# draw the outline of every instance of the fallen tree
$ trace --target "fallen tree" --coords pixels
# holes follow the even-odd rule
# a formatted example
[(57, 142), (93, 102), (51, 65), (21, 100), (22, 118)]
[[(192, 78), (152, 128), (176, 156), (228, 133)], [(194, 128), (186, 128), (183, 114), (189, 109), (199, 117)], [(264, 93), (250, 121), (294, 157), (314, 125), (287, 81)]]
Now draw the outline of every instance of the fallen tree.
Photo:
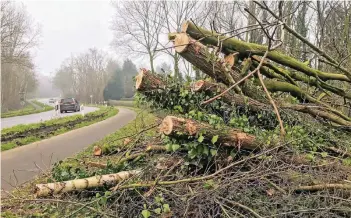
[(118, 173), (92, 177), (88, 178), (73, 180), (53, 183), (43, 184), (36, 184), (34, 192), (36, 197), (44, 197), (46, 196), (60, 194), (69, 192), (82, 190), (90, 188), (95, 188), (105, 186), (112, 186), (123, 180), (125, 180), (140, 173), (140, 171), (135, 170), (131, 171), (123, 171)]
[[(308, 109), (301, 106), (297, 107), (286, 106), (286, 104), (281, 104), (288, 108), (301, 112), (308, 113), (314, 117), (321, 117), (339, 125), (350, 126), (351, 118), (324, 102), (314, 97), (306, 91), (302, 89), (299, 85), (293, 78), (297, 78), (301, 81), (308, 83), (308, 79), (296, 73), (293, 74), (261, 59), (256, 55), (252, 55), (248, 57), (242, 62), (241, 66), (236, 66), (233, 55), (228, 54), (225, 59), (220, 58), (215, 52), (209, 52), (209, 48), (207, 48), (198, 41), (203, 42), (203, 39), (196, 40), (183, 33), (175, 34), (171, 33), (168, 38), (173, 41), (177, 52), (183, 57), (199, 69), (219, 83), (223, 83), (228, 86), (237, 87), (235, 81), (243, 81), (239, 86), (241, 88), (236, 90), (237, 93), (245, 95), (257, 101), (267, 103), (267, 100), (263, 99), (262, 95), (258, 95), (258, 90), (254, 84), (250, 84), (251, 81), (245, 80), (241, 80), (248, 70), (253, 70), (260, 68), (262, 73), (272, 79), (264, 79), (263, 82), (268, 91), (273, 92), (283, 92), (288, 93), (303, 102), (310, 102), (320, 106), (312, 108), (308, 105)], [(335, 94), (348, 98), (351, 94), (342, 89), (331, 86), (316, 77), (310, 81), (317, 87), (323, 87), (331, 91)], [(264, 66), (260, 67), (258, 61), (262, 62)], [(255, 80), (256, 85), (260, 85), (258, 79)], [(228, 95), (224, 98), (228, 99)], [(221, 92), (226, 94), (225, 91)], [(253, 57), (253, 63), (251, 60)]]
[[(351, 122), (345, 119), (344, 117), (334, 113), (327, 107), (311, 104), (292, 104), (281, 101), (278, 105), (281, 111), (286, 110), (284, 113), (290, 116), (282, 119), (297, 119), (302, 115), (298, 113), (295, 115), (293, 111), (307, 114), (321, 121), (327, 120), (339, 125), (346, 126), (351, 126)], [(138, 91), (152, 98), (160, 103), (165, 100), (170, 93), (174, 93), (176, 97), (181, 94), (179, 89), (170, 88), (172, 85), (167, 82), (159, 75), (153, 74), (149, 71), (143, 69), (139, 72), (136, 86)], [(231, 105), (249, 109), (254, 112), (261, 112), (265, 111), (268, 113), (272, 113), (273, 109), (271, 105), (258, 101), (250, 97), (232, 92), (227, 92), (221, 96), (221, 101)], [(202, 80), (191, 83), (190, 87), (182, 87), (183, 89), (187, 89), (193, 92), (204, 93), (210, 96), (225, 92), (225, 86), (219, 83), (215, 83)], [(286, 86), (282, 85), (281, 89), (279, 89), (279, 84), (282, 82), (276, 81), (266, 81), (265, 84), (273, 90), (275, 89), (291, 91), (291, 89)], [(153, 80), (158, 82), (159, 86), (148, 86), (148, 84), (152, 84)], [(165, 91), (163, 93), (155, 92), (151, 92), (158, 89)], [(164, 102), (165, 108), (169, 107), (168, 101)], [(177, 102), (175, 98), (171, 102)], [(310, 120), (309, 122), (314, 122)], [(287, 84), (292, 86), (291, 84)], [(293, 87), (292, 91), (294, 91)]]
[[(176, 52), (210, 77), (202, 80), (183, 83), (175, 80), (170, 76), (160, 75), (142, 68), (136, 79), (137, 101), (155, 109), (163, 120), (157, 131), (145, 133), (149, 128), (142, 125), (144, 129), (126, 137), (114, 137), (110, 142), (115, 152), (99, 154), (99, 162), (90, 161), (86, 163), (89, 176), (108, 169), (118, 173), (122, 167), (126, 170), (141, 169), (137, 171), (124, 171), (126, 178), (118, 178), (105, 182), (101, 180), (108, 175), (58, 183), (40, 184), (42, 196), (92, 188), (92, 194), (105, 192), (107, 185), (110, 191), (108, 197), (95, 194), (91, 201), (100, 204), (100, 200), (104, 200), (103, 209), (117, 217), (129, 216), (136, 217), (142, 215), (146, 217), (155, 215), (180, 217), (209, 216), (245, 217), (284, 216), (290, 213), (297, 217), (302, 217), (311, 211), (324, 210), (319, 215), (326, 217), (341, 216), (349, 217), (351, 213), (348, 207), (350, 187), (347, 183), (350, 175), (349, 158), (349, 134), (332, 126), (351, 127), (349, 118), (313, 92), (319, 92), (347, 97), (349, 93), (345, 90), (331, 86), (328, 81), (343, 78), (338, 82), (349, 83), (344, 78), (320, 71), (308, 74), (302, 71), (293, 72), (279, 61), (271, 62), (281, 52), (262, 50), (265, 54), (261, 57), (262, 51), (232, 50), (222, 44), (213, 45), (204, 41), (208, 36), (198, 39), (185, 33), (172, 33), (168, 37), (175, 42)], [(287, 134), (279, 136), (278, 122), (275, 118), (275, 104), (279, 109)], [(117, 182), (131, 177), (137, 174), (131, 181)], [(62, 171), (57, 171), (56, 177), (61, 178)], [(150, 140), (159, 142), (154, 148)], [(84, 198), (83, 194), (77, 196), (78, 201)], [(65, 164), (71, 173), (72, 166)], [(253, 125), (252, 120), (257, 121), (259, 125)], [(309, 81), (313, 83), (311, 87), (306, 85)], [(223, 50), (226, 57), (220, 57)], [(297, 60), (290, 62), (296, 64)]]
[[(187, 20), (182, 26), (182, 32), (189, 34), (193, 38), (205, 44), (209, 44), (215, 46), (221, 45), (223, 52), (227, 53), (227, 54), (239, 52), (241, 54), (246, 56), (255, 55), (262, 55), (269, 49), (265, 46), (252, 43), (248, 43), (234, 38), (225, 36), (216, 32), (207, 30), (201, 27), (197, 26), (193, 23)], [(268, 53), (267, 58), (278, 63), (304, 73), (309, 76), (315, 77), (325, 81), (330, 80), (335, 80), (351, 82), (351, 79), (345, 75), (336, 73), (330, 73), (324, 72), (314, 69), (303, 63), (299, 61), (294, 58), (277, 51), (272, 51)]]

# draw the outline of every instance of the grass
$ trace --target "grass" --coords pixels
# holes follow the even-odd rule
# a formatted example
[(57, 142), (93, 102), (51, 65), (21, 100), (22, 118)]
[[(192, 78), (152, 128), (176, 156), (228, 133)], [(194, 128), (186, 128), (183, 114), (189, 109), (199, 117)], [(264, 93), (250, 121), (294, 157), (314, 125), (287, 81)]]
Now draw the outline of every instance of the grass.
[(1, 147), (1, 151), (9, 150), (16, 147), (21, 146), (37, 141), (67, 132), (74, 129), (89, 125), (108, 118), (118, 113), (118, 109), (111, 107), (100, 107), (100, 110), (87, 114), (83, 117), (81, 114), (77, 115), (65, 117), (54, 119), (39, 123), (24, 125), (19, 125), (12, 127), (3, 129), (1, 133), (2, 143)]
[(32, 105), (28, 103), (27, 103), (23, 109), (16, 110), (10, 111), (3, 113), (1, 113), (1, 118), (5, 118), (17, 116), (22, 116), (32, 114), (39, 113), (55, 109), (53, 107), (42, 103), (38, 101), (34, 100), (33, 103), (41, 107), (41, 109), (37, 109)]
[[(96, 146), (100, 146), (105, 153), (126, 147), (124, 144), (124, 140), (126, 136), (131, 136), (136, 134), (147, 126), (154, 125), (157, 119), (154, 115), (147, 112), (136, 109), (132, 109), (138, 113), (136, 119), (114, 133), (107, 136), (103, 139), (89, 146), (88, 148), (72, 157), (68, 158), (55, 164), (51, 172), (45, 175), (40, 176), (36, 178), (29, 183), (11, 193), (16, 199), (3, 199), (2, 206), (2, 217), (63, 217), (66, 215), (70, 214), (83, 205), (65, 203), (66, 198), (60, 203), (54, 202), (42, 202), (30, 201), (35, 198), (32, 193), (34, 184), (52, 182), (53, 177), (57, 181), (62, 181), (67, 179), (82, 178), (87, 176), (98, 175), (109, 173), (119, 172), (120, 169), (116, 167), (110, 167), (104, 170), (95, 168), (87, 168), (81, 161), (85, 162), (90, 161), (96, 161), (96, 157), (92, 157), (93, 147)], [(100, 213), (95, 213), (83, 207), (75, 217), (95, 217)], [(122, 156), (118, 155), (114, 155), (110, 156), (103, 156), (97, 160), (100, 162), (112, 162), (117, 160)], [(139, 141), (145, 140), (155, 136), (156, 134), (156, 129), (151, 129), (143, 133), (144, 139), (139, 138)], [(94, 194), (92, 197), (91, 201), (98, 199), (99, 197)], [(87, 203), (82, 200), (81, 204)], [(133, 139), (134, 137), (129, 137)]]
[(37, 105), (41, 107), (42, 107), (42, 111), (46, 111), (54, 109), (55, 108), (51, 106), (43, 103), (36, 100), (33, 100), (32, 102)]

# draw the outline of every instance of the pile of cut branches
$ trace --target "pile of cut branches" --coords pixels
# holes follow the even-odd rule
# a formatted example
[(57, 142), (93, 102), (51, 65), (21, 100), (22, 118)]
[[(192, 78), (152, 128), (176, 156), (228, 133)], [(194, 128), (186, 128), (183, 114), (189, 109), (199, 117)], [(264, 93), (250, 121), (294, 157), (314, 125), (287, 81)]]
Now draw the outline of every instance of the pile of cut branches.
[[(351, 95), (349, 90), (331, 84), (330, 80), (350, 87), (351, 79), (347, 73), (322, 72), (276, 50), (278, 46), (271, 39), (268, 47), (245, 42), (204, 29), (186, 21), (180, 33), (170, 33), (169, 37), (178, 53), (209, 77), (198, 81), (180, 82), (169, 76), (159, 75), (143, 68), (136, 78), (137, 102), (141, 105), (156, 109), (161, 122), (148, 125), (133, 135), (120, 138), (124, 144), (105, 151), (97, 146), (93, 153), (99, 158), (110, 156), (110, 162), (85, 162), (90, 168), (103, 169), (110, 174), (103, 174), (97, 170), (84, 177), (59, 179), (50, 183), (34, 185), (36, 198), (69, 193), (79, 202), (84, 202), (73, 214), (87, 210), (95, 214), (120, 217), (210, 217), (310, 217), (350, 217), (351, 187), (351, 142), (350, 137), (351, 117), (346, 114)], [(103, 198), (104, 210), (98, 210), (91, 205), (100, 205)], [(157, 133), (148, 138), (148, 130), (157, 128)]]

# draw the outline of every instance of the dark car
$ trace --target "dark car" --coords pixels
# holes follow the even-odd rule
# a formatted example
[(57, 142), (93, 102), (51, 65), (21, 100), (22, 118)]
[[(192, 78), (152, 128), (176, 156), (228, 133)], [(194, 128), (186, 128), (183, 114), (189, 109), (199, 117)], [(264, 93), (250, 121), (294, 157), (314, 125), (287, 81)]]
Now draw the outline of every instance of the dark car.
[(61, 113), (69, 111), (76, 111), (74, 112), (80, 111), (80, 106), (78, 101), (74, 98), (64, 98), (66, 99), (61, 99), (59, 103), (60, 107), (60, 111)]

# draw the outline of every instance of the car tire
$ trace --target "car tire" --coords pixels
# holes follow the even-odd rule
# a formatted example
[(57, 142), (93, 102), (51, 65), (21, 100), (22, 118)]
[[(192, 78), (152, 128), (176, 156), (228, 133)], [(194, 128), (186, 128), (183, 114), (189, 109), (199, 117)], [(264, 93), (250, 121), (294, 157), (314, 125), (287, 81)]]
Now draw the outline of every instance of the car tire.
[(60, 111), (60, 113), (63, 113), (63, 111)]

